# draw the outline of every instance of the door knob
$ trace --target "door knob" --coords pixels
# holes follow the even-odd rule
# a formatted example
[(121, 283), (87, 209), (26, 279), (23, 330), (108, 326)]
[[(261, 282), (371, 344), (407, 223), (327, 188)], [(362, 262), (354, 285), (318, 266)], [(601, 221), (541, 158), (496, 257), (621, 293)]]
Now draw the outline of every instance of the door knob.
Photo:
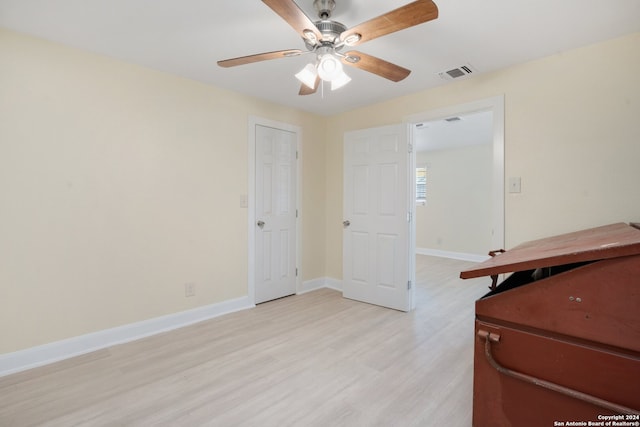
[(263, 228), (265, 224), (265, 222), (260, 220), (258, 222), (257, 220), (257, 225), (258, 227)]
[(345, 220), (344, 222), (343, 220), (343, 226), (345, 227), (349, 227), (351, 223), (350, 222), (349, 220)]

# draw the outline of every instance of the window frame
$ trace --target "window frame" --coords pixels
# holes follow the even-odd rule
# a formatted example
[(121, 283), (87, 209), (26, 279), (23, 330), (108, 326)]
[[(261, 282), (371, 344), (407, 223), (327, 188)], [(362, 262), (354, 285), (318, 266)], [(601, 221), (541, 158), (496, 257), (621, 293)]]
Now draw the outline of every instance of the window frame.
[[(428, 166), (427, 164), (420, 164), (415, 166), (415, 202), (417, 206), (427, 206), (427, 188)], [(423, 186), (423, 189), (419, 188)], [(420, 197), (421, 194), (424, 197)]]

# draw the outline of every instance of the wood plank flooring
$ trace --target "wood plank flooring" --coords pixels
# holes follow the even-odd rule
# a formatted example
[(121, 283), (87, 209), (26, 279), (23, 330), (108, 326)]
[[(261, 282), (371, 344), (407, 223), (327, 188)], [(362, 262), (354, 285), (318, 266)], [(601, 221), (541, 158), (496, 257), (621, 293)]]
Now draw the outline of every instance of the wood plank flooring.
[(0, 426), (418, 426), (471, 426), (474, 301), (487, 292), (488, 278), (460, 281), (458, 272), (474, 263), (424, 256), (417, 256), (417, 309), (410, 313), (403, 313), (342, 298), (341, 293), (325, 289), (262, 304), (253, 309), (231, 314), (185, 328), (6, 377), (0, 379)]

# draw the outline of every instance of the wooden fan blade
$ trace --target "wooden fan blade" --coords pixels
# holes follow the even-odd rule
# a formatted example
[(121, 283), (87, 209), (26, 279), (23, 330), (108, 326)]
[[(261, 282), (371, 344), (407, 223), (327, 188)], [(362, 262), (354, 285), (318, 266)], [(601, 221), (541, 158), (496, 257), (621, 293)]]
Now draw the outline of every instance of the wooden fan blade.
[(361, 38), (348, 43), (349, 46), (354, 46), (376, 38), (420, 24), (438, 18), (438, 9), (435, 3), (431, 0), (418, 0), (401, 7), (378, 17), (365, 22), (347, 30), (340, 35), (340, 40), (345, 41), (349, 36), (359, 34)]
[[(346, 57), (341, 59), (343, 63), (372, 73), (380, 76), (395, 82), (399, 82), (408, 76), (412, 72), (407, 69), (373, 56), (354, 51), (345, 53)], [(354, 62), (355, 58), (359, 58), (358, 62)]]
[(282, 18), (304, 38), (315, 44), (305, 33), (310, 30), (315, 36), (317, 40), (322, 40), (322, 34), (311, 19), (301, 10), (293, 0), (261, 0)]
[(297, 56), (303, 53), (301, 50), (296, 49), (292, 50), (284, 50), (264, 53), (229, 59), (225, 60), (218, 61), (217, 63), (219, 66), (227, 68), (256, 62), (294, 56)]
[(320, 83), (320, 78), (321, 77), (317, 76), (314, 84), (314, 88), (310, 88), (306, 85), (302, 83), (299, 93), (299, 95), (310, 95), (316, 93)]

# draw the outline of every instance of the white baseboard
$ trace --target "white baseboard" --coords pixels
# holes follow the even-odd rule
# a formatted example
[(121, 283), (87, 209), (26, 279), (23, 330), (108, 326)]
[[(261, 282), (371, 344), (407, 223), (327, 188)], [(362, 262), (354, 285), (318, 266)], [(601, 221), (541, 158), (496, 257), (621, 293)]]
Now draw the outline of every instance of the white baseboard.
[(342, 280), (331, 278), (325, 278), (325, 287), (338, 291), (342, 292), (343, 290), (343, 285)]
[(302, 287), (297, 293), (298, 295), (310, 292), (318, 289), (327, 288), (335, 290), (342, 292), (342, 282), (341, 280), (325, 277), (321, 278), (318, 278), (303, 282)]
[(460, 260), (474, 262), (483, 262), (491, 257), (487, 255), (481, 255), (439, 250), (435, 249), (421, 248), (416, 248), (416, 254), (421, 255), (425, 255), (432, 256), (455, 259)]
[(325, 288), (326, 286), (325, 281), (327, 280), (324, 278), (316, 278), (302, 283), (301, 288), (297, 293), (299, 295), (314, 291), (318, 289)]
[(121, 344), (179, 328), (214, 318), (225, 314), (255, 307), (246, 296), (203, 307), (151, 319), (72, 338), (14, 352), (0, 355), (0, 377), (59, 361), (116, 345)]

